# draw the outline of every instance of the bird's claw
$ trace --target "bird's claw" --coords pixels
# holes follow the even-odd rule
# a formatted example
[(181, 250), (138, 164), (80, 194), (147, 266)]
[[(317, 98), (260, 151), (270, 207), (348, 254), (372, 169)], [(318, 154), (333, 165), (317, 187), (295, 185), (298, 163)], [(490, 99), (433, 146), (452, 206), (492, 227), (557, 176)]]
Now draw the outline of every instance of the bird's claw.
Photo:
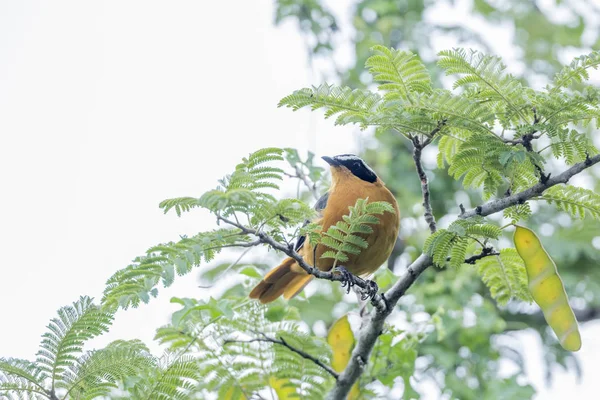
[(347, 269), (342, 266), (337, 266), (336, 271), (342, 275), (342, 287), (346, 287), (346, 291), (348, 294), (353, 286), (360, 286), (360, 292), (361, 300), (373, 299), (377, 294), (379, 290), (378, 286), (375, 281), (369, 280), (365, 280), (350, 273)]
[(356, 281), (356, 277), (345, 268), (342, 266), (338, 266), (337, 268), (336, 266), (336, 271), (342, 276), (342, 280), (341, 282), (343, 289), (344, 287), (346, 288), (346, 292), (349, 293), (352, 287), (355, 285)]

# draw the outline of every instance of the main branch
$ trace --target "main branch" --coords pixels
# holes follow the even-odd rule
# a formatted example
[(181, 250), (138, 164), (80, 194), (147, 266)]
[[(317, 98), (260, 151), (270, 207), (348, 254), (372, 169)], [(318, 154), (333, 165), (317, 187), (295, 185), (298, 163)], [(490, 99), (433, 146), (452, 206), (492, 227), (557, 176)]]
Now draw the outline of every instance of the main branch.
[[(368, 320), (362, 327), (359, 333), (358, 341), (346, 368), (339, 376), (335, 386), (328, 395), (328, 399), (341, 400), (345, 399), (352, 386), (362, 373), (378, 337), (383, 331), (385, 320), (391, 313), (398, 301), (423, 271), (433, 264), (430, 256), (422, 253), (407, 269), (406, 273), (384, 294), (390, 308), (376, 308), (364, 317)], [(459, 218), (468, 218), (478, 215), (485, 216), (496, 213), (516, 204), (521, 204), (530, 199), (539, 195), (549, 188), (558, 184), (567, 182), (571, 177), (600, 162), (600, 155), (588, 158), (584, 161), (574, 165), (557, 176), (548, 178), (544, 183), (539, 183), (529, 189), (508, 197), (487, 202), (473, 209), (462, 212)]]
[(472, 217), (476, 215), (487, 216), (496, 213), (514, 205), (521, 204), (530, 199), (539, 196), (547, 189), (558, 184), (567, 183), (570, 178), (578, 174), (584, 170), (600, 162), (600, 154), (599, 154), (574, 165), (560, 174), (553, 177), (549, 177), (545, 182), (541, 182), (526, 190), (513, 195), (485, 203), (473, 209), (464, 211), (459, 217), (464, 219)]

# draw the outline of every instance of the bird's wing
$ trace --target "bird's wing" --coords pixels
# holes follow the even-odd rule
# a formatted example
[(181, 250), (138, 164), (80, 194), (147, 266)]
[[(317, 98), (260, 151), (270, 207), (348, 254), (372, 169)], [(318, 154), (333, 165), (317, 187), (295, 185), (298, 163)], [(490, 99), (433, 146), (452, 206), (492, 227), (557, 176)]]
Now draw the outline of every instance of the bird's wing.
[[(314, 209), (321, 214), (323, 214), (321, 212), (326, 208), (329, 196), (329, 192), (328, 192), (319, 198), (315, 204)], [(304, 236), (300, 236), (297, 240), (295, 247), (295, 251), (298, 251), (303, 245), (306, 239), (306, 237)], [(311, 222), (307, 220), (306, 220), (303, 226), (305, 226)]]

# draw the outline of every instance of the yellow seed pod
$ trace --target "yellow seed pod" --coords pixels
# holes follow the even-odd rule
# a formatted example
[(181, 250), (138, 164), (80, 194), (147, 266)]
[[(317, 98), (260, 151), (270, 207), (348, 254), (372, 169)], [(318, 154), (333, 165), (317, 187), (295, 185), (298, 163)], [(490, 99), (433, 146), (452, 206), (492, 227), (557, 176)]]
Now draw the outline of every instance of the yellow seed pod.
[(581, 347), (581, 338), (576, 318), (573, 311), (568, 302), (568, 298), (554, 262), (545, 250), (536, 234), (530, 229), (517, 225), (514, 237), (515, 248), (524, 261), (528, 277), (528, 287), (534, 300), (542, 309), (545, 319), (557, 336), (562, 347), (569, 351), (578, 351)]
[(275, 377), (269, 377), (269, 384), (275, 391), (279, 400), (282, 400), (294, 398), (300, 398), (297, 394), (294, 386), (289, 379), (279, 379)]
[[(327, 336), (327, 341), (333, 351), (331, 364), (333, 369), (337, 372), (340, 372), (344, 370), (350, 359), (355, 343), (355, 338), (346, 314), (336, 321), (331, 327)], [(346, 400), (353, 400), (358, 398), (360, 394), (358, 384), (354, 384)]]

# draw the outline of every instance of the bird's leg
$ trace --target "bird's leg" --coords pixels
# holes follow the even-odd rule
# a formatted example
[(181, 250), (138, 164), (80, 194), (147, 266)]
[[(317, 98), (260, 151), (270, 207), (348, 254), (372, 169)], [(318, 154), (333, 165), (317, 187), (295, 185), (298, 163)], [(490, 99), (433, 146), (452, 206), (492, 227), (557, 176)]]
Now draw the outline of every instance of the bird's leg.
[(356, 279), (360, 279), (355, 276), (342, 266), (336, 266), (336, 271), (342, 275), (342, 287), (345, 287), (348, 294), (350, 292), (351, 288), (355, 285)]
[(369, 280), (365, 280), (361, 278), (350, 273), (347, 269), (342, 266), (337, 266), (336, 269), (342, 276), (342, 287), (346, 287), (347, 293), (349, 293), (352, 287), (356, 285), (361, 288), (356, 291), (358, 291), (363, 301), (375, 297), (379, 290), (378, 286), (375, 281)]

